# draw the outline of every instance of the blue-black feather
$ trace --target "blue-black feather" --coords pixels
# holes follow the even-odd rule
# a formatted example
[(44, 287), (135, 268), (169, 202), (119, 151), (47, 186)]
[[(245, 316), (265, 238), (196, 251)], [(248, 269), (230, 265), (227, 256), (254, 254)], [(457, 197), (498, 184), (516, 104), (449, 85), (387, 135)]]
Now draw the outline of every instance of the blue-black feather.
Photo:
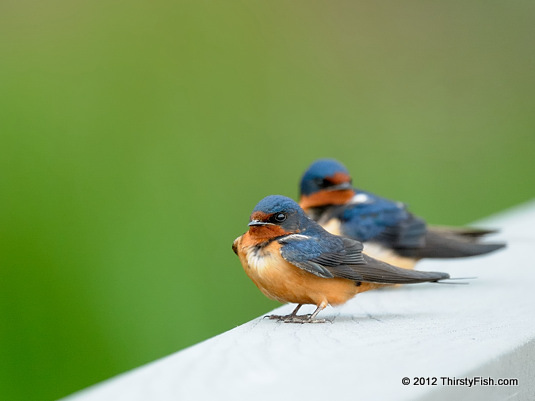
[(339, 212), (337, 217), (342, 221), (342, 234), (360, 241), (366, 241), (375, 238), (384, 232), (386, 228), (395, 226), (409, 217), (409, 214), (403, 205), (366, 192), (367, 201), (345, 205)]

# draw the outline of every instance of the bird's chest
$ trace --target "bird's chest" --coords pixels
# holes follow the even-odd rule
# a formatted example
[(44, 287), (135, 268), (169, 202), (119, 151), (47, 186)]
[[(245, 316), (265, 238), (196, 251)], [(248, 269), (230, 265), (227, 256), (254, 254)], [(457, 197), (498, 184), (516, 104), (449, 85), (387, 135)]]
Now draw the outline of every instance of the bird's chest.
[(245, 259), (244, 267), (247, 274), (256, 281), (262, 282), (267, 280), (272, 281), (280, 278), (283, 273), (283, 265), (287, 262), (281, 257), (280, 252), (275, 246), (271, 246), (267, 247), (250, 247), (246, 249), (244, 253)]
[(265, 247), (244, 247), (242, 255), (242, 264), (246, 273), (257, 286), (266, 296), (283, 302), (290, 301), (295, 297), (292, 295), (300, 285), (298, 285), (304, 272), (284, 260), (280, 254), (280, 244), (275, 242)]

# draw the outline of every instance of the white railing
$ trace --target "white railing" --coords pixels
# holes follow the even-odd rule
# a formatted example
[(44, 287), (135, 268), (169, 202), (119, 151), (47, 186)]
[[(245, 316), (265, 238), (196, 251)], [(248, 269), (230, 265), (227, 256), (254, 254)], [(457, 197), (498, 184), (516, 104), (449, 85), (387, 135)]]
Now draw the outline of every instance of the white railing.
[[(322, 317), (332, 319), (334, 323), (301, 325), (280, 323), (260, 317), (241, 326), (184, 350), (101, 383), (68, 397), (70, 401), (143, 400), (337, 400), (451, 400), (535, 400), (535, 201), (480, 222), (479, 226), (501, 228), (501, 233), (494, 239), (508, 241), (507, 249), (487, 256), (453, 261), (424, 261), (417, 266), (423, 270), (448, 271), (452, 277), (478, 276), (467, 285), (421, 284), (364, 293), (341, 307), (329, 308), (322, 312)], [(499, 379), (518, 379), (517, 386), (451, 385), (453, 379), (483, 380), (489, 378), (497, 385)], [(286, 305), (276, 310), (277, 314), (290, 312), (294, 306)], [(405, 377), (410, 384), (402, 384)]]

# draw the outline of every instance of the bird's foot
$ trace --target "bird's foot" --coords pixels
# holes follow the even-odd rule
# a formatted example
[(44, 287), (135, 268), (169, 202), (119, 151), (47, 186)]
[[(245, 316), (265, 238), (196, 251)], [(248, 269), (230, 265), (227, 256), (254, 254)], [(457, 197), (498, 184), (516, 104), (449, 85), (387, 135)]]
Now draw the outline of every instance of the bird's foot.
[(331, 322), (330, 320), (322, 319), (313, 319), (312, 314), (300, 315), (295, 315), (289, 314), (291, 315), (271, 315), (265, 316), (272, 320), (276, 320), (280, 322), (289, 323), (297, 323), (301, 324), (308, 323), (322, 323)]

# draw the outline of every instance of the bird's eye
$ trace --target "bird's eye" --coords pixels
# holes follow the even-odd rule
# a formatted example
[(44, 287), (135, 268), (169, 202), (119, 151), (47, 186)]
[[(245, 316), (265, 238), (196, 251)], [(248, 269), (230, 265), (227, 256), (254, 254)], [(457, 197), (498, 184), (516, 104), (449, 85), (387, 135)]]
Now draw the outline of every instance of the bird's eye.
[(286, 220), (287, 216), (285, 213), (278, 213), (273, 216), (273, 217), (276, 222), (282, 222)]
[(319, 177), (314, 179), (315, 184), (320, 188), (326, 188), (332, 185), (331, 181), (325, 178), (321, 178)]

